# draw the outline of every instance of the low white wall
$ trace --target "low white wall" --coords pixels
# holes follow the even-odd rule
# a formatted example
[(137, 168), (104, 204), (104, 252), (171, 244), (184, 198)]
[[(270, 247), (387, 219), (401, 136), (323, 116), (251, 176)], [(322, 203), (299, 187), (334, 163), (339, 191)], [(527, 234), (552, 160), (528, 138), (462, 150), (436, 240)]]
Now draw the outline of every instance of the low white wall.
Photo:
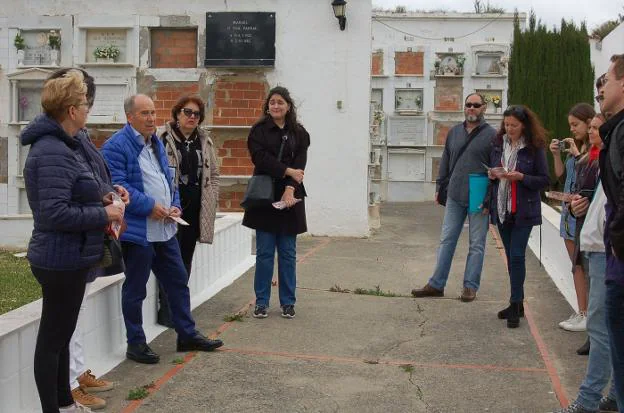
[(0, 215), (0, 234), (3, 234), (0, 238), (0, 248), (21, 249), (26, 249), (32, 233), (33, 225), (33, 221), (31, 213), (18, 215)]
[(529, 241), (529, 246), (538, 259), (540, 259), (545, 269), (567, 301), (574, 310), (578, 312), (578, 307), (572, 272), (572, 265), (559, 230), (560, 222), (560, 213), (545, 203), (542, 203), (542, 218), (543, 222), (541, 226), (535, 226), (532, 231)]
[[(0, 413), (41, 412), (33, 372), (33, 357), (41, 310), (41, 299), (0, 316)], [(195, 254), (192, 274), (190, 280), (191, 304), (194, 309), (235, 280), (254, 264), (254, 257), (251, 253), (252, 232), (241, 225), (243, 214), (233, 213), (220, 216), (215, 223), (215, 237), (213, 245), (198, 244)], [(122, 274), (98, 279), (91, 285), (83, 320), (82, 329), (87, 365), (98, 375), (104, 374), (125, 359), (125, 330), (121, 309), (121, 288), (124, 278)], [(147, 297), (143, 305), (144, 328), (149, 342), (166, 329), (156, 324), (157, 296), (155, 278), (151, 277), (148, 284)]]

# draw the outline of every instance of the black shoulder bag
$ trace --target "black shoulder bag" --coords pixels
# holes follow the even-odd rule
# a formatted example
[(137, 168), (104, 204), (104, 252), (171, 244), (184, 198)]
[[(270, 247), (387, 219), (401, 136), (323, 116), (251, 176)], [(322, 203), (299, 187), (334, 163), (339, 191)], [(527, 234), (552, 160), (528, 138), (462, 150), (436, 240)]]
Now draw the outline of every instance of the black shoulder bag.
[[(446, 206), (448, 191), (448, 186), (454, 169), (460, 158), (464, 152), (470, 144), (474, 139), (473, 138), (479, 133), (483, 126), (484, 125), (480, 125), (473, 129), (467, 138), (467, 142), (461, 147), (458, 155), (455, 161), (450, 168), (449, 172), (445, 178), (440, 183), (438, 191), (438, 198), (437, 200), (440, 205)], [(448, 139), (446, 143), (448, 145)]]
[[(239, 204), (246, 210), (253, 209), (253, 208), (270, 206), (275, 201), (274, 196), (274, 178), (269, 175), (254, 175), (249, 180), (245, 194), (241, 203)], [(279, 163), (281, 160), (285, 144), (289, 136), (285, 135), (284, 134), (277, 159)]]

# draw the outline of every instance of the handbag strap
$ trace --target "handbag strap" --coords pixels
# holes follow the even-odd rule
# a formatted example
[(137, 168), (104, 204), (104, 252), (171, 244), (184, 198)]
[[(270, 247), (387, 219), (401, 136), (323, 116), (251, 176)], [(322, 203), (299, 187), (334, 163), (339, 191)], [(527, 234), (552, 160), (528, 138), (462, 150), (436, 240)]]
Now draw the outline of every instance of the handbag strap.
[(455, 161), (449, 170), (448, 178), (450, 179), (452, 175), (453, 171), (459, 160), (467, 148), (472, 142), (473, 141), (475, 136), (483, 129), (484, 125), (485, 124), (480, 124), (468, 134), (467, 141), (460, 149), (457, 157)]
[(286, 134), (282, 137), (282, 141), (277, 159), (278, 162), (281, 162), (281, 159), (283, 154), (283, 150), (288, 139), (288, 135)]

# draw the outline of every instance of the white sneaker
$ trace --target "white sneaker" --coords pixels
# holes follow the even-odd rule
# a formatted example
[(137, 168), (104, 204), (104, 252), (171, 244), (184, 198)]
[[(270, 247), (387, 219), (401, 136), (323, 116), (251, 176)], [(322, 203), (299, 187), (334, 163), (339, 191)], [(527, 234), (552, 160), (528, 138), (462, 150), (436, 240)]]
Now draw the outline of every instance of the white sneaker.
[(582, 312), (575, 315), (569, 319), (560, 323), (560, 327), (564, 329), (564, 330), (576, 332), (586, 331), (586, 327), (587, 317), (586, 313)]
[(61, 408), (58, 410), (62, 413), (93, 413), (93, 411), (89, 408), (75, 401), (74, 405), (69, 406)]
[(569, 315), (569, 318), (559, 323), (558, 324), (560, 328), (564, 328), (564, 324), (565, 325), (571, 321), (571, 320), (575, 319), (578, 315), (577, 313), (572, 313), (570, 317)]

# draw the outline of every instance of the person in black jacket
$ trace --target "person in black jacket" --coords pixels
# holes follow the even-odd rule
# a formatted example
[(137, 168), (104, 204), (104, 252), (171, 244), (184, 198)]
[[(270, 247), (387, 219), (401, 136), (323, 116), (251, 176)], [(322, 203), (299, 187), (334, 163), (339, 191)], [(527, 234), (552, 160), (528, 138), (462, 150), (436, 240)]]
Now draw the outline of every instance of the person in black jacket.
[(624, 171), (624, 54), (611, 56), (611, 64), (605, 76), (601, 109), (605, 113), (610, 114), (609, 118), (600, 128), (600, 135), (603, 139), (604, 147), (600, 154), (599, 160), (601, 181), (607, 198), (605, 232), (605, 248), (607, 264), (606, 273), (606, 281), (607, 289), (606, 298), (607, 320), (611, 350), (611, 358), (613, 369), (613, 380), (615, 384), (617, 403), (621, 410), (624, 405)]
[(43, 305), (35, 352), (34, 375), (44, 413), (58, 413), (61, 406), (70, 411), (80, 411), (81, 407), (74, 403), (69, 382), (69, 342), (75, 328), (89, 272), (102, 260), (104, 249), (104, 229), (109, 222), (122, 222), (124, 207), (111, 204), (105, 207), (103, 199), (110, 189), (95, 171), (81, 145), (79, 136), (85, 126), (90, 106), (83, 74), (77, 70), (71, 70), (61, 77), (47, 80), (44, 84), (41, 101), (45, 113), (37, 117), (25, 128), (20, 137), (22, 145), (31, 145), (24, 169), (24, 176), (28, 201), (33, 214), (34, 226), (27, 255), (33, 273), (42, 287)]
[(490, 158), (490, 167), (488, 174), (492, 183), (489, 194), (489, 208), (492, 224), (497, 225), (506, 255), (511, 289), (509, 306), (498, 313), (498, 318), (507, 320), (507, 327), (516, 329), (519, 325), (519, 318), (524, 315), (523, 301), (524, 297), (524, 283), (526, 275), (525, 254), (532, 227), (542, 223), (540, 190), (544, 189), (549, 184), (548, 167), (545, 151), (545, 131), (536, 115), (524, 105), (510, 106), (503, 114), (503, 119)]
[[(286, 208), (279, 210), (271, 206), (246, 209), (242, 225), (256, 230), (256, 265), (254, 283), (256, 304), (253, 316), (257, 318), (264, 318), (268, 316), (267, 310), (269, 305), (275, 252), (277, 248), (278, 259), (279, 297), (283, 318), (295, 318), (296, 262), (296, 236), (307, 231), (304, 200), (306, 193), (303, 183), (310, 137), (302, 125), (297, 122), (296, 109), (288, 90), (283, 87), (274, 87), (269, 93), (263, 107), (264, 115), (251, 129), (248, 139), (248, 147), (254, 167), (254, 175), (271, 175), (274, 179), (275, 201), (283, 201)], [(283, 143), (282, 160), (277, 160)]]

